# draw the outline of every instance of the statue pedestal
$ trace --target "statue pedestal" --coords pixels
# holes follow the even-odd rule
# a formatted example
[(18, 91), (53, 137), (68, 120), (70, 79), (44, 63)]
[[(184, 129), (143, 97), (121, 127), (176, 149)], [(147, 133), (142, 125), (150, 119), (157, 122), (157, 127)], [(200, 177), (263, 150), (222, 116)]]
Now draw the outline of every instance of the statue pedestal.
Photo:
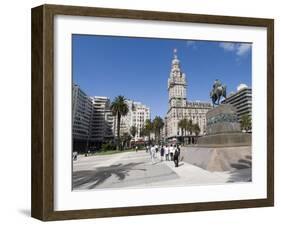
[(251, 146), (251, 134), (242, 133), (240, 128), (240, 124), (237, 117), (235, 107), (230, 104), (223, 104), (219, 106), (208, 111), (206, 115), (207, 122), (206, 135), (199, 138), (197, 144), (198, 146), (217, 147), (225, 147), (246, 146)]
[(251, 138), (251, 134), (241, 133), (240, 124), (237, 118), (235, 107), (229, 104), (223, 104), (208, 111), (206, 115), (207, 121), (206, 135), (199, 138), (195, 146), (186, 147), (184, 151), (181, 153), (183, 161), (185, 161), (209, 171), (229, 171), (239, 173), (239, 169), (244, 169), (250, 176), (246, 178), (246, 182), (251, 180), (251, 161), (252, 155)]

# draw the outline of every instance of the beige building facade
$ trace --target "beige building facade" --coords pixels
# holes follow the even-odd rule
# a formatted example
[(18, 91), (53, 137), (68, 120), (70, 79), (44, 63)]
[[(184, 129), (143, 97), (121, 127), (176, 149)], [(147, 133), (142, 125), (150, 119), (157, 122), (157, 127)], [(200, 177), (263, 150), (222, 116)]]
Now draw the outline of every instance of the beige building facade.
[[(141, 130), (144, 126), (147, 119), (150, 119), (150, 108), (140, 102), (138, 102), (130, 100), (126, 100), (129, 110), (127, 115), (121, 117), (120, 132), (121, 137), (124, 133), (126, 133), (130, 134), (130, 130), (132, 126), (135, 126), (137, 130), (136, 134), (134, 138), (136, 140), (140, 139), (141, 137)], [(117, 126), (116, 129), (115, 134), (117, 134)]]

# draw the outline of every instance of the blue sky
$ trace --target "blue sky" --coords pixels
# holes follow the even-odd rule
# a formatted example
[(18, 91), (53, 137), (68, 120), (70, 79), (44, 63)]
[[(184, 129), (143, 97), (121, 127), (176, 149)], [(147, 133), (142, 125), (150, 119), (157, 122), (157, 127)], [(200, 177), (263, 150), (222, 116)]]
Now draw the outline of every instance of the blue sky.
[(171, 62), (173, 58), (173, 49), (176, 48), (178, 57), (181, 63), (182, 70), (186, 75), (188, 85), (187, 88), (187, 97), (188, 101), (193, 101), (197, 100), (210, 102), (209, 92), (215, 79), (220, 79), (227, 87), (227, 93), (234, 91), (239, 84), (243, 83), (251, 87), (252, 77), (252, 53), (250, 44), (242, 43), (182, 40), (143, 38), (137, 38), (106, 36), (82, 35), (72, 35), (72, 52), (73, 82), (79, 85), (82, 90), (90, 96), (106, 96), (112, 99), (118, 95), (122, 95), (129, 99), (141, 102), (151, 108), (151, 119), (157, 115), (164, 117), (168, 109), (168, 99), (167, 82), (171, 68)]

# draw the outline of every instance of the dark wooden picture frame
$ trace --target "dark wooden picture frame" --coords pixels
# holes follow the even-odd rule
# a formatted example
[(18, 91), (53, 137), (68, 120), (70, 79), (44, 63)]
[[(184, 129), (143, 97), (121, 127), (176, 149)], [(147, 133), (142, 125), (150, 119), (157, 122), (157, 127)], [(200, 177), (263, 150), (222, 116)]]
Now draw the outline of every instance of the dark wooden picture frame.
[[(274, 19), (268, 19), (237, 17), (203, 15), (131, 10), (98, 8), (52, 5), (43, 5), (32, 9), (32, 117), (32, 188), (31, 213), (32, 217), (45, 221), (57, 220), (108, 217), (150, 214), (157, 214), (181, 212), (226, 209), (274, 206)], [(255, 199), (232, 201), (205, 202), (203, 203), (186, 203), (163, 205), (93, 209), (87, 209), (64, 211), (54, 211), (54, 155), (53, 151), (54, 115), (54, 15), (89, 16), (115, 18), (120, 18), (163, 21), (188, 22), (214, 24), (265, 27), (267, 30), (267, 198), (263, 199)]]

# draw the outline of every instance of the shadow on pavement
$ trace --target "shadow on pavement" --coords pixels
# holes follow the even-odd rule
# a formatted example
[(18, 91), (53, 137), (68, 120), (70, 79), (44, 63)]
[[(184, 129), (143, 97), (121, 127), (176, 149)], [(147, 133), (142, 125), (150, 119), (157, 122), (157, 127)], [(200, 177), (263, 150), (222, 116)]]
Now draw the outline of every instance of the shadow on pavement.
[(184, 165), (183, 161), (182, 163), (181, 161), (178, 166), (180, 167), (180, 166)]
[(231, 164), (231, 167), (235, 169), (232, 171), (229, 179), (228, 182), (251, 182), (252, 180), (252, 161), (251, 156), (246, 156), (246, 159), (241, 159), (236, 163)]
[(118, 178), (118, 180), (123, 180), (129, 175), (128, 172), (132, 170), (139, 170), (146, 171), (146, 169), (134, 169), (132, 168), (136, 166), (145, 163), (143, 162), (139, 162), (137, 163), (121, 164), (121, 163), (113, 165), (111, 165), (107, 167), (99, 167), (94, 170), (89, 170), (73, 172), (72, 177), (72, 189), (76, 189), (85, 184), (89, 184), (90, 185), (86, 188), (88, 189), (92, 189), (106, 181), (109, 178), (113, 175), (116, 175)]

